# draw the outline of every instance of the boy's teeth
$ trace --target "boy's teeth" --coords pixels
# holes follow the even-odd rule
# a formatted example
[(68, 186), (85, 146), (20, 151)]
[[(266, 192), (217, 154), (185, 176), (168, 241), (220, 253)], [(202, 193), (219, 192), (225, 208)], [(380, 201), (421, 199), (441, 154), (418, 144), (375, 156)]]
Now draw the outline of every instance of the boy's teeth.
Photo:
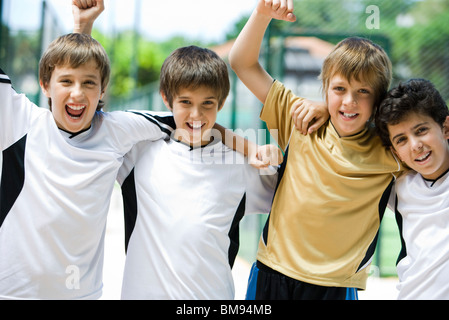
[(199, 122), (195, 122), (195, 123), (189, 125), (193, 128), (196, 129), (198, 129), (202, 127), (202, 124)]
[(427, 153), (421, 157), (416, 159), (417, 161), (421, 161), (425, 159), (429, 156), (430, 152)]
[(80, 106), (68, 105), (66, 106), (73, 110), (81, 110), (87, 107), (85, 106)]
[(69, 104), (67, 105), (66, 106), (67, 110), (66, 110), (69, 117), (76, 120), (77, 119), (79, 119), (84, 112), (84, 109), (88, 106), (84, 105), (75, 105)]

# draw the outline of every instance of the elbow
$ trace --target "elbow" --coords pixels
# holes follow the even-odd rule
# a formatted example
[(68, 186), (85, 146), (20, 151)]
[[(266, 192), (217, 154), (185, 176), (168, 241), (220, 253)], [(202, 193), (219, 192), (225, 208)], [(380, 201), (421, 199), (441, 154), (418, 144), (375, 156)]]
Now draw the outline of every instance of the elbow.
[(228, 58), (231, 69), (237, 74), (242, 71), (245, 67), (244, 61), (248, 58), (246, 58), (245, 55), (239, 54), (239, 50), (236, 46), (234, 43), (234, 45), (230, 51)]
[(243, 63), (242, 59), (239, 59), (238, 56), (230, 54), (229, 57), (229, 64), (231, 68), (235, 73), (236, 75), (240, 77), (248, 68), (248, 66)]
[(229, 64), (232, 70), (233, 70), (236, 74), (239, 69), (238, 61), (232, 51), (231, 51), (228, 58), (229, 62)]

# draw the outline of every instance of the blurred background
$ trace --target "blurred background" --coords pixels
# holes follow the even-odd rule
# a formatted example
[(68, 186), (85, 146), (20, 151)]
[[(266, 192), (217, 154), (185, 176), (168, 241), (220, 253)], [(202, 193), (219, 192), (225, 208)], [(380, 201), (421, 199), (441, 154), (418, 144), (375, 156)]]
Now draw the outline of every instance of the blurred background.
[[(298, 18), (296, 23), (273, 22), (267, 32), (260, 58), (272, 75), (282, 81), (297, 94), (312, 99), (321, 99), (320, 84), (317, 78), (324, 59), (337, 42), (348, 36), (361, 36), (369, 38), (384, 47), (391, 59), (394, 67), (394, 85), (402, 80), (414, 77), (426, 78), (435, 83), (445, 99), (449, 99), (449, 0), (295, 0), (295, 12)], [(96, 23), (93, 36), (101, 42), (109, 54), (112, 65), (112, 77), (107, 93), (106, 110), (135, 109), (164, 110), (158, 91), (158, 79), (161, 65), (166, 57), (177, 47), (193, 44), (213, 49), (226, 61), (234, 40), (257, 4), (257, 0), (197, 0), (193, 1), (177, 0), (154, 1), (150, 0), (105, 0), (106, 9)], [(25, 94), (39, 106), (46, 107), (47, 103), (42, 97), (38, 82), (38, 65), (40, 56), (51, 40), (72, 30), (71, 0), (0, 0), (0, 66), (10, 77), (16, 90)], [(266, 143), (267, 135), (252, 135), (248, 129), (265, 129), (259, 118), (261, 105), (242, 84), (231, 71), (232, 90), (225, 107), (219, 114), (218, 123), (232, 129), (239, 129), (251, 139), (260, 144)], [(374, 262), (376, 275), (387, 277), (395, 276), (395, 261), (401, 245), (392, 212), (387, 211), (382, 224), (379, 244)], [(261, 229), (267, 217), (247, 217), (242, 221), (240, 256), (249, 262), (254, 260)]]

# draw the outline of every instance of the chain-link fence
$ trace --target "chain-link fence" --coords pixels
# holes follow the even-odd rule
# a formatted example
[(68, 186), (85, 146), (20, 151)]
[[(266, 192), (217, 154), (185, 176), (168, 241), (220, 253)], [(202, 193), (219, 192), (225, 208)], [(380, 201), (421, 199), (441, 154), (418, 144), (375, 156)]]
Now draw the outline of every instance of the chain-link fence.
[(295, 11), (298, 17), (297, 22), (291, 24), (281, 23), (274, 26), (275, 31), (303, 34), (310, 34), (321, 35), (322, 39), (335, 43), (339, 38), (352, 35), (367, 37), (383, 46), (389, 54), (394, 66), (394, 74), (395, 82), (414, 77), (426, 78), (435, 83), (445, 99), (449, 99), (449, 50), (449, 0), (345, 0), (341, 1), (333, 0), (296, 0), (295, 5)]
[[(42, 97), (39, 85), (38, 72), (38, 66), (41, 55), (43, 51), (49, 44), (53, 40), (64, 31), (59, 22), (60, 18), (51, 6), (44, 0), (22, 1), (0, 0), (1, 16), (0, 53), (0, 65), (13, 81), (14, 86), (17, 91), (25, 94), (34, 102), (42, 106), (46, 106), (47, 102)], [(21, 18), (20, 24), (17, 20), (17, 16)]]

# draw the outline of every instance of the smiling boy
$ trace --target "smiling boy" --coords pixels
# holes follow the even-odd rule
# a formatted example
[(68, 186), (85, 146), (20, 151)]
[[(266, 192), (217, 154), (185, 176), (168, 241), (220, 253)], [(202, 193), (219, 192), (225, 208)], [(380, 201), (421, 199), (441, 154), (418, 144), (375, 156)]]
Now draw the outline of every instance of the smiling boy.
[[(51, 61), (52, 54), (47, 54), (42, 58), (41, 69), (42, 78), (40, 82), (43, 92), (49, 100), (49, 105), (56, 123), (58, 127), (68, 132), (75, 133), (80, 132), (89, 128), (94, 117), (95, 112), (100, 110), (103, 105), (98, 103), (103, 98), (108, 79), (102, 79), (100, 71), (102, 67), (98, 65), (99, 61), (92, 59), (85, 63), (75, 68), (61, 63), (61, 61)], [(47, 66), (52, 64), (56, 65), (49, 79), (47, 79)], [(57, 48), (60, 44), (56, 43), (48, 50), (58, 50)]]
[(390, 91), (380, 107), (375, 121), (384, 144), (392, 149), (396, 154), (411, 170), (397, 179), (395, 186), (396, 196), (391, 205), (395, 211), (402, 239), (402, 249), (398, 259), (397, 269), (399, 280), (399, 292), (398, 299), (445, 300), (449, 299), (449, 234), (447, 228), (449, 224), (449, 144), (449, 111), (445, 102), (432, 83), (423, 79), (411, 79)]
[[(208, 88), (204, 87), (192, 90), (182, 89), (176, 97), (172, 104), (169, 103), (164, 95), (163, 96), (164, 103), (173, 111), (173, 115), (177, 124), (177, 128), (174, 134), (177, 139), (185, 143), (191, 144), (192, 146), (197, 147), (208, 144), (211, 138), (211, 130), (215, 122), (217, 115), (217, 106), (219, 105), (219, 101), (215, 94)], [(194, 106), (200, 105), (201, 110), (200, 110)]]
[[(122, 299), (217, 299), (226, 300), (234, 298), (234, 286), (231, 270), (239, 248), (239, 223), (245, 214), (256, 213), (268, 213), (271, 202), (277, 175), (266, 168), (263, 175), (244, 160), (242, 155), (226, 147), (214, 132), (213, 128), (218, 112), (223, 108), (230, 86), (226, 64), (217, 54), (208, 49), (191, 46), (175, 50), (165, 61), (161, 70), (160, 93), (168, 109), (173, 112), (173, 117), (157, 117), (160, 122), (174, 121), (176, 129), (170, 139), (147, 143), (141, 143), (128, 154), (118, 178), (123, 190), (125, 211), (127, 252), (122, 293)], [(268, 146), (276, 158), (278, 150), (276, 146)]]
[[(176, 125), (175, 138), (194, 147), (198, 147), (209, 143), (212, 135), (212, 129), (215, 124), (218, 111), (222, 108), (229, 92), (229, 83), (227, 70), (224, 70), (221, 59), (217, 59), (216, 54), (209, 50), (202, 51), (198, 48), (192, 46), (174, 51), (166, 60), (163, 65), (160, 78), (161, 88), (160, 87), (161, 96), (167, 108), (172, 111)], [(183, 75), (182, 77), (175, 75), (173, 70), (169, 69), (174, 67), (178, 68), (177, 72)], [(201, 57), (208, 62), (202, 64), (195, 60), (195, 59)], [(180, 82), (187, 83), (187, 79), (191, 79), (188, 86), (184, 85), (180, 87)], [(190, 65), (198, 65), (199, 70), (192, 69)], [(220, 90), (216, 89), (219, 83), (222, 86)], [(208, 87), (203, 84), (211, 82)]]
[(273, 18), (293, 22), (295, 18), (292, 0), (260, 0), (232, 48), (229, 59), (232, 67), (242, 81), (264, 105), (260, 116), (270, 130), (278, 129), (279, 144), (286, 154), (269, 218), (260, 239), (257, 259), (250, 276), (247, 299), (356, 299), (358, 289), (365, 289), (369, 268), (376, 244), (379, 225), (386, 206), (393, 179), (393, 173), (400, 170), (400, 166), (389, 150), (385, 150), (369, 121), (389, 87), (392, 75), (391, 64), (384, 50), (369, 40), (355, 37), (342, 40), (325, 59), (321, 74), (323, 89), (331, 119), (317, 131), (306, 136), (295, 130), (291, 110), (295, 103), (302, 100), (280, 82), (272, 78), (261, 65), (258, 60), (265, 31)]
[(139, 141), (165, 137), (159, 127), (142, 116), (124, 112), (105, 113), (100, 110), (110, 73), (109, 60), (102, 46), (90, 36), (82, 34), (70, 34), (57, 38), (44, 53), (40, 63), (40, 81), (43, 91), (49, 99), (50, 111), (45, 108), (39, 108), (22, 95), (16, 93), (7, 74), (0, 73), (0, 95), (3, 101), (0, 107), (0, 146), (1, 150), (0, 219), (0, 299), (95, 299), (101, 296), (104, 243), (107, 213), (116, 176), (125, 154)]

